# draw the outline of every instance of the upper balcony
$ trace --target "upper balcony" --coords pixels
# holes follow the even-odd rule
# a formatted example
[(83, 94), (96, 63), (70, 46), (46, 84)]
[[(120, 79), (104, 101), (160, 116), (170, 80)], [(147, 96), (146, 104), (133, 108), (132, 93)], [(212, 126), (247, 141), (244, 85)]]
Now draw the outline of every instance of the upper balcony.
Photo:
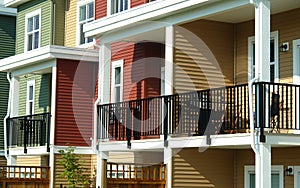
[[(99, 122), (98, 129), (98, 139), (111, 142), (116, 141), (123, 141), (127, 140), (128, 146), (130, 149), (132, 140), (149, 139), (158, 138), (163, 134), (165, 142), (170, 137), (181, 137), (208, 136), (222, 134), (250, 133), (250, 116), (253, 116), (254, 122), (255, 130), (260, 136), (262, 142), (265, 133), (272, 134), (295, 134), (299, 129), (299, 119), (300, 105), (299, 98), (300, 86), (296, 85), (275, 83), (265, 83), (263, 82), (254, 84), (252, 95), (254, 100), (249, 102), (249, 89), (247, 84), (198, 91), (172, 95), (115, 103), (100, 105), (98, 109)], [(253, 104), (253, 114), (250, 114), (250, 102)]]

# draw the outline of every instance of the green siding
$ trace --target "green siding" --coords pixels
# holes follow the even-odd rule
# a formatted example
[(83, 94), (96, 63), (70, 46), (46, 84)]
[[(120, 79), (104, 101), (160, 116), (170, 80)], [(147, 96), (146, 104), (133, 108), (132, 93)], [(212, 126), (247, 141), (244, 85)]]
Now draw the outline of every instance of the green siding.
[(52, 21), (51, 12), (52, 8), (52, 4), (51, 0), (34, 0), (36, 1), (31, 1), (22, 5), (18, 7), (17, 19), (16, 50), (16, 54), (19, 54), (24, 52), (25, 31), (25, 16), (26, 14), (36, 10), (41, 9), (41, 36), (40, 47), (46, 46), (51, 44), (52, 36), (52, 29), (51, 25)]
[(34, 109), (34, 113), (36, 114), (50, 112), (50, 108), (51, 84), (51, 74), (40, 75), (36, 75), (30, 74), (32, 75), (27, 75), (21, 78), (20, 77), (19, 104), (19, 116), (26, 115), (26, 104), (27, 86), (27, 82), (31, 80), (35, 80), (35, 94)]
[(9, 84), (6, 78), (6, 73), (2, 72), (0, 72), (0, 150), (3, 150), (4, 148), (4, 128), (3, 120), (6, 115), (7, 111), (8, 98), (9, 90)]
[(15, 50), (15, 34), (16, 24), (15, 17), (10, 16), (6, 16), (0, 15), (0, 59), (8, 57), (14, 55)]
[[(8, 16), (0, 15), (0, 59), (1, 59), (14, 55), (15, 49), (15, 35), (16, 21), (15, 17), (11, 16)], [(2, 72), (0, 72), (0, 150), (4, 150), (4, 125), (3, 120), (6, 115), (7, 111), (8, 98), (9, 90), (9, 84), (6, 78), (6, 73)]]
[(64, 46), (64, 40), (65, 18), (65, 1), (61, 0), (57, 0), (56, 2), (55, 13), (56, 11), (55, 18), (55, 45), (59, 45)]

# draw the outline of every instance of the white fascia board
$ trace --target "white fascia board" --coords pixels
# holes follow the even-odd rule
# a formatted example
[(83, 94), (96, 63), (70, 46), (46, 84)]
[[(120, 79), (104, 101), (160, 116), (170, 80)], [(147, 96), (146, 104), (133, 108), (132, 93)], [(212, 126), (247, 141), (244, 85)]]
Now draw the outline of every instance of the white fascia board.
[(12, 73), (11, 71), (11, 76), (13, 77), (17, 77), (23, 75), (33, 73), (37, 71), (46, 69), (52, 67), (56, 66), (56, 60), (54, 59), (49, 59), (51, 60), (46, 60), (39, 63), (37, 63), (31, 66), (22, 67), (19, 69), (14, 69)]
[[(97, 154), (93, 151), (92, 147), (86, 147), (78, 146), (77, 148), (77, 145), (74, 149), (74, 153), (77, 154)], [(66, 151), (67, 148), (68, 150), (68, 146), (53, 146), (53, 151), (55, 154), (59, 154), (59, 151), (62, 150)]]
[(27, 154), (24, 153), (24, 147), (11, 148), (9, 149), (9, 153), (11, 156), (15, 156), (26, 155), (26, 156), (31, 155), (49, 155), (49, 152), (47, 152), (47, 147), (45, 146), (42, 146), (38, 147), (27, 147)]
[(4, 5), (7, 7), (16, 8), (16, 7), (29, 1), (31, 0), (4, 0)]
[(159, 1), (155, 4), (146, 4), (129, 10), (119, 15), (106, 17), (84, 25), (84, 31), (86, 37), (97, 36), (101, 36), (105, 34), (111, 35), (113, 31), (122, 29), (123, 32), (125, 30), (123, 28), (135, 27), (132, 29), (137, 29), (140, 27), (147, 27), (148, 23), (142, 25), (136, 23), (144, 21), (157, 21), (161, 23), (166, 23), (161, 25), (161, 28), (167, 25), (173, 25), (183, 23), (192, 20), (198, 19), (209, 15), (227, 10), (249, 4), (249, 0), (240, 0), (214, 1), (210, 0), (210, 1), (205, 0), (199, 1), (189, 0), (183, 1), (175, 1), (177, 2), (171, 1), (166, 2), (164, 1)]
[(287, 133), (289, 134), (270, 134), (266, 135), (266, 140), (273, 146), (300, 146), (300, 137), (299, 133), (294, 133), (296, 134), (291, 133)]
[(99, 55), (98, 51), (78, 48), (74, 48), (58, 46), (47, 46), (37, 49), (21, 54), (20, 54), (13, 56), (0, 60), (0, 71), (9, 71), (22, 68), (22, 67), (29, 66), (33, 65), (42, 61), (46, 61), (59, 58), (64, 59), (87, 61), (98, 62), (98, 55)]
[(87, 37), (95, 36), (118, 28), (138, 22), (152, 19), (167, 15), (169, 13), (191, 7), (198, 4), (199, 5), (209, 1), (210, 0), (171, 0), (173, 1), (167, 0), (159, 0), (152, 3), (142, 5), (125, 11), (120, 13), (111, 15), (92, 22), (84, 25), (84, 30), (86, 38)]
[(8, 8), (2, 7), (0, 5), (0, 15), (11, 16), (16, 16), (17, 12), (17, 9), (12, 8)]

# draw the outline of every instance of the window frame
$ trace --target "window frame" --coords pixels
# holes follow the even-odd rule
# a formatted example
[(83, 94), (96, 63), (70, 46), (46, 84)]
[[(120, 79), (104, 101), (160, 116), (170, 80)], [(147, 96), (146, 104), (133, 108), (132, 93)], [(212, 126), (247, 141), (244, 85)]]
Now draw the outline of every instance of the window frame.
[[(279, 81), (279, 36), (278, 31), (272, 31), (274, 32), (270, 32), (270, 42), (273, 38), (274, 40), (274, 62), (269, 62), (269, 65), (273, 64), (275, 66), (274, 77), (274, 83), (278, 83)], [(252, 46), (255, 42), (255, 36), (250, 36), (252, 37), (248, 37), (248, 80), (249, 82), (252, 78), (253, 80), (253, 68), (252, 63), (253, 65), (253, 60), (255, 60), (255, 57), (253, 56), (254, 52)], [(270, 77), (271, 79), (271, 74)]]
[(118, 1), (127, 1), (127, 6), (128, 6), (126, 10), (125, 8), (125, 10), (113, 13), (112, 10), (112, 1), (115, 1), (113, 0), (107, 0), (107, 16), (109, 16), (121, 13), (122, 12), (129, 10), (131, 6), (131, 0), (115, 0)]
[[(278, 171), (279, 177), (279, 188), (284, 188), (284, 166), (282, 165), (272, 165), (271, 168), (271, 173), (277, 173)], [(250, 179), (250, 174), (255, 174), (255, 166), (253, 165), (248, 165), (244, 166), (244, 188), (251, 188), (249, 187)]]
[[(26, 100), (26, 115), (30, 115), (34, 115), (35, 107), (35, 80), (29, 80), (31, 81), (27, 81), (27, 85)], [(30, 100), (30, 96), (29, 94), (31, 85), (33, 87), (33, 91), (32, 96), (33, 96), (32, 100)], [(30, 102), (32, 102), (32, 114), (30, 112)]]
[[(24, 45), (24, 52), (32, 51), (32, 50), (40, 48), (41, 42), (41, 22), (42, 18), (41, 9), (38, 9), (36, 10), (26, 14), (25, 17), (25, 29), (24, 36), (25, 40)], [(29, 33), (34, 33), (38, 31), (39, 33), (38, 39), (39, 38), (38, 46), (37, 48), (33, 48), (30, 50), (28, 50), (28, 37)], [(28, 19), (36, 16), (39, 15), (39, 28), (38, 30), (34, 30), (30, 32), (28, 32)]]
[[(111, 86), (111, 102), (122, 102), (123, 100), (123, 65), (124, 61), (123, 59), (121, 60), (112, 61), (112, 70), (111, 73), (112, 71), (111, 79), (112, 77)], [(115, 80), (115, 69), (118, 68), (119, 66), (121, 70), (120, 71), (120, 84), (118, 84), (118, 87), (120, 87), (120, 101), (116, 101), (115, 94), (116, 93), (115, 88), (116, 87)]]
[[(93, 37), (93, 40), (91, 42), (87, 42), (88, 38), (86, 36), (85, 39), (85, 43), (82, 43), (81, 45), (81, 30), (80, 28), (81, 24), (85, 24), (91, 22), (95, 20), (95, 1), (93, 0), (82, 0), (77, 3), (77, 14), (76, 31), (76, 43), (78, 47), (85, 48), (92, 46), (95, 40)], [(80, 21), (80, 9), (82, 6), (86, 6), (91, 3), (93, 3), (94, 4), (93, 9), (93, 18), (89, 18), (84, 20), (85, 21)], [(85, 14), (87, 15), (87, 11)]]

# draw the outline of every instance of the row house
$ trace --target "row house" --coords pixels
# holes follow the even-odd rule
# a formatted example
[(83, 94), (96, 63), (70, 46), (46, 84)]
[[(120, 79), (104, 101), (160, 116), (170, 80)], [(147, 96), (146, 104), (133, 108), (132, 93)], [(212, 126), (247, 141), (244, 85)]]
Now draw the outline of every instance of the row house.
[(132, 0), (95, 0), (95, 21), (86, 24), (82, 27), (86, 37), (93, 37), (100, 40), (98, 90), (96, 99), (99, 103), (95, 119), (97, 134), (97, 187), (131, 186), (134, 182), (137, 186), (160, 187), (206, 187), (239, 188), (266, 187), (290, 188), (299, 187), (300, 170), (299, 149), (300, 138), (299, 133), (299, 103), (300, 24), (299, 20), (300, 10), (300, 1), (290, 0), (158, 0), (154, 1)]
[[(16, 10), (11, 8), (7, 8), (3, 6), (3, 1), (0, 1), (0, 47), (1, 45), (0, 52), (0, 59), (1, 59), (14, 55), (15, 51), (15, 33), (16, 23), (15, 25), (16, 19), (15, 20), (16, 14)], [(9, 84), (6, 78), (7, 77), (6, 73), (1, 72), (0, 75), (0, 166), (5, 165), (6, 165), (6, 161), (4, 149), (4, 127), (3, 120), (6, 115), (9, 89)]]
[(5, 132), (4, 147), (8, 167), (0, 169), (8, 176), (2, 176), (8, 187), (14, 178), (23, 180), (12, 183), (13, 185), (20, 186), (25, 183), (31, 186), (56, 187), (67, 186), (66, 179), (61, 177), (63, 166), (60, 162), (62, 158), (58, 151), (64, 150), (69, 146), (75, 146), (75, 154), (80, 154), (83, 161), (82, 166), (88, 169), (85, 173), (93, 178), (96, 165), (93, 122), (96, 87), (95, 87), (98, 75), (98, 53), (94, 48), (95, 39), (83, 36), (83, 24), (94, 20), (94, 0), (85, 0), (4, 0), (5, 7), (17, 8), (16, 25), (16, 42), (15, 51), (16, 55), (0, 60), (0, 71), (5, 72), (5, 76), (9, 82), (9, 102), (5, 109), (4, 126), (0, 126)]

